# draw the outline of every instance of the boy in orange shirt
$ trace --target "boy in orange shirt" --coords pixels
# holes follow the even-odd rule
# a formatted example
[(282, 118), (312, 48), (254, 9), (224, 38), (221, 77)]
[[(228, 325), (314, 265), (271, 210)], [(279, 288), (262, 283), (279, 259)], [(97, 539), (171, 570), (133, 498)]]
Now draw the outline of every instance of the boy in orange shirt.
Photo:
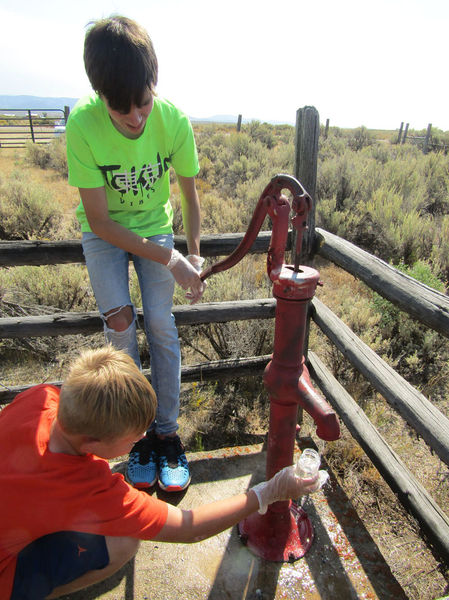
[(299, 480), (291, 467), (285, 468), (268, 481), (259, 484), (243, 494), (187, 510), (170, 505), (129, 485), (119, 473), (111, 473), (107, 459), (124, 455), (145, 432), (156, 416), (156, 399), (152, 387), (131, 358), (124, 352), (108, 347), (84, 352), (74, 363), (61, 389), (45, 384), (34, 387), (20, 394), (0, 414), (0, 488), (2, 492), (0, 518), (0, 599), (15, 600), (54, 598), (81, 589), (108, 577), (135, 555), (141, 539), (169, 542), (197, 542), (229, 528), (257, 510), (264, 512), (269, 503), (301, 496), (317, 489), (317, 479)]

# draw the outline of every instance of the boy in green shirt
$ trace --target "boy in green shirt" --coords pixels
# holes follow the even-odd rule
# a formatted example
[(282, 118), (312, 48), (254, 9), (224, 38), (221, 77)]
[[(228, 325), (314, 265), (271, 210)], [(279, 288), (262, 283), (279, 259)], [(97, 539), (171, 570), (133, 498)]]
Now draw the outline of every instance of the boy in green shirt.
[[(205, 287), (199, 276), (203, 260), (200, 256), (200, 208), (194, 178), (199, 168), (192, 127), (187, 117), (171, 103), (155, 95), (158, 70), (156, 55), (147, 32), (135, 22), (124, 17), (116, 16), (92, 23), (85, 37), (84, 58), (87, 75), (96, 94), (78, 101), (69, 118), (66, 129), (69, 183), (79, 188), (81, 201), (76, 212), (81, 226), (83, 250), (91, 283), (104, 326), (106, 340), (129, 354), (140, 368), (140, 361), (136, 333), (136, 311), (130, 297), (128, 280), (129, 258), (133, 260), (141, 291), (145, 330), (149, 346), (152, 382), (158, 402), (155, 426), (131, 451), (127, 477), (134, 486), (142, 488), (150, 487), (158, 480), (161, 487), (168, 491), (178, 491), (187, 487), (190, 481), (189, 469), (182, 444), (177, 434), (178, 425), (180, 380), (180, 349), (172, 308), (175, 281), (187, 291), (186, 295), (193, 303), (200, 299)], [(185, 258), (173, 247), (172, 210), (170, 199), (169, 167), (174, 168), (180, 186), (184, 227), (189, 255)]]

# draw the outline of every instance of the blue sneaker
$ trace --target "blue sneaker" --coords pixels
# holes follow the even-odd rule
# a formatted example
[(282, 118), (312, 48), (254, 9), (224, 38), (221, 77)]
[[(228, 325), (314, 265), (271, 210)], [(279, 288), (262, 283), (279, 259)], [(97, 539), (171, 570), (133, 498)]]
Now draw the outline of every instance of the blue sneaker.
[(152, 486), (156, 483), (158, 475), (157, 454), (157, 439), (154, 432), (150, 432), (143, 438), (134, 445), (130, 453), (126, 473), (126, 478), (128, 482), (136, 488), (141, 489), (146, 489)]
[(177, 435), (173, 437), (168, 437), (158, 440), (158, 448), (159, 484), (162, 489), (169, 492), (176, 492), (184, 490), (189, 485), (191, 478), (183, 444)]

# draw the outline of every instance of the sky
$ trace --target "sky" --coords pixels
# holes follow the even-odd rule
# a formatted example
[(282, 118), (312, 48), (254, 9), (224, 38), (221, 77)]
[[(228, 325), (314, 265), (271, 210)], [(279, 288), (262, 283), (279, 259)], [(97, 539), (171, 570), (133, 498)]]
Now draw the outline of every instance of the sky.
[(194, 119), (222, 114), (241, 115), (248, 119), (294, 123), (297, 109), (313, 105), (318, 111), (321, 122), (340, 127), (367, 127), (371, 129), (398, 129), (401, 123), (409, 123), (411, 129), (425, 129), (429, 123), (445, 131), (449, 130), (449, 93), (448, 60), (449, 0), (228, 0), (222, 3), (211, 0), (76, 0), (68, 2), (48, 0), (0, 0), (0, 94), (78, 98), (91, 92), (82, 61), (85, 28), (90, 21), (113, 14), (121, 14), (136, 20), (148, 30), (159, 60), (158, 94), (170, 100)]

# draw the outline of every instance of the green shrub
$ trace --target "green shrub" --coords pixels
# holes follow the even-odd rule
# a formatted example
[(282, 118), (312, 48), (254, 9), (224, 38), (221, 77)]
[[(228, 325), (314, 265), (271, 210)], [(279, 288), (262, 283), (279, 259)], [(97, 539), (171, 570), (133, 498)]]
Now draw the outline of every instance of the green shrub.
[(50, 167), (58, 172), (62, 177), (66, 178), (68, 175), (68, 171), (66, 149), (66, 138), (65, 134), (57, 137), (49, 144), (50, 148)]
[(358, 151), (367, 146), (371, 146), (374, 142), (374, 139), (366, 127), (362, 126), (355, 129), (347, 138), (347, 144), (351, 150)]
[[(272, 352), (272, 340), (273, 324), (272, 320), (238, 321), (226, 323), (215, 323), (191, 327), (184, 327), (180, 329), (180, 336), (184, 343), (209, 360), (258, 355)], [(241, 262), (228, 271), (215, 274), (207, 280), (207, 287), (203, 299), (208, 302), (217, 302), (256, 298), (271, 297), (272, 286), (266, 272), (266, 257), (254, 255), (243, 258)], [(175, 303), (185, 304), (184, 291), (177, 286), (175, 293)], [(208, 259), (206, 264), (217, 263), (219, 259)]]
[(449, 212), (449, 160), (447, 156), (431, 153), (424, 155), (417, 147), (409, 145), (390, 145), (384, 142), (373, 143), (356, 152), (341, 146), (341, 139), (331, 135), (321, 145), (323, 152), (319, 156), (317, 184), (317, 224), (322, 227), (348, 240), (387, 261), (413, 263), (421, 259), (431, 259), (436, 269), (447, 279), (449, 252), (438, 252), (436, 240), (440, 240), (439, 245), (447, 250), (444, 237), (440, 235), (445, 217)]
[(430, 259), (435, 268), (436, 271), (441, 279), (445, 282), (447, 287), (449, 287), (449, 215), (445, 215), (439, 223), (437, 228), (435, 228), (435, 234)]
[(50, 165), (51, 157), (48, 144), (39, 144), (31, 142), (26, 142), (26, 151), (27, 157), (26, 157), (30, 164), (34, 165), (43, 169), (47, 169)]
[(18, 178), (13, 175), (10, 179), (0, 185), (0, 239), (7, 240), (20, 240), (43, 239), (55, 236), (55, 231), (62, 219), (63, 215), (62, 211), (58, 204), (53, 201), (48, 191), (41, 189), (38, 185), (29, 183), (23, 180), (23, 176)]
[[(247, 197), (242, 197), (247, 189), (244, 184), (253, 187), (255, 181), (262, 177), (264, 184), (255, 193), (260, 195), (266, 185), (275, 174), (292, 170), (294, 151), (292, 134), (293, 128), (279, 128), (254, 121), (243, 128), (239, 133), (232, 131), (227, 135), (222, 132), (215, 132), (201, 128), (196, 137), (201, 170), (199, 176), (213, 186), (214, 194), (223, 197), (223, 201), (232, 201), (239, 197), (236, 206), (239, 213), (243, 207), (245, 213), (241, 215), (242, 223), (248, 223), (248, 213), (255, 207), (247, 204)], [(203, 204), (204, 208), (203, 213), (207, 213), (207, 206)]]
[(0, 289), (3, 290), (2, 300), (22, 306), (34, 313), (38, 308), (42, 311), (44, 307), (50, 307), (64, 311), (78, 311), (95, 310), (95, 302), (92, 292), (86, 268), (81, 265), (50, 265), (48, 266), (23, 266), (0, 270)]
[(273, 127), (267, 124), (263, 124), (258, 121), (252, 121), (247, 125), (243, 126), (242, 130), (248, 133), (251, 139), (256, 142), (260, 142), (264, 145), (269, 149), (273, 148), (276, 144), (276, 137), (273, 130)]
[(366, 216), (372, 224), (373, 228), (369, 244), (365, 243), (361, 236), (355, 242), (372, 252), (396, 263), (402, 261), (408, 264), (412, 264), (430, 251), (432, 240), (428, 238), (429, 227), (426, 219), (422, 218), (416, 210), (403, 210), (403, 197), (391, 189), (381, 187), (373, 193), (371, 200), (365, 203), (359, 210), (366, 210)]
[[(424, 391), (429, 383), (432, 391), (432, 397), (436, 398), (440, 394), (445, 394), (446, 381), (449, 374), (449, 341), (445, 338), (412, 318), (378, 294), (373, 293), (372, 307), (380, 315), (379, 328), (382, 338), (388, 342), (386, 353), (387, 358), (394, 368), (404, 376), (408, 381)], [(398, 265), (399, 270), (430, 287), (444, 293), (444, 284), (434, 273), (429, 263), (422, 261), (418, 261), (411, 267), (404, 264)]]
[(55, 138), (47, 144), (38, 144), (30, 142), (26, 143), (26, 149), (27, 159), (30, 163), (43, 169), (47, 169), (50, 168), (56, 170), (62, 177), (67, 177), (68, 171), (66, 153), (66, 146), (65, 135), (62, 135)]

